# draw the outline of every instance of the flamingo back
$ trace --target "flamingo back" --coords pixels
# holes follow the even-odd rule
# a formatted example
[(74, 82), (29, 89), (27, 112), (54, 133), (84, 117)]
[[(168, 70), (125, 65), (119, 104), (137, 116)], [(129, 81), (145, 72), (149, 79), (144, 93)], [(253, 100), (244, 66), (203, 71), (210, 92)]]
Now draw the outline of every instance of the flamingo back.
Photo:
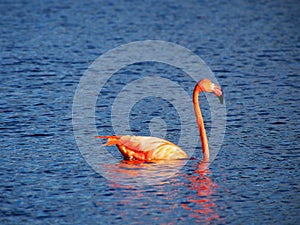
[(97, 136), (97, 138), (104, 138), (108, 139), (107, 143), (104, 145), (109, 146), (116, 145), (124, 157), (125, 159), (136, 160), (140, 160), (147, 161), (165, 159), (181, 159), (188, 158), (187, 154), (179, 147), (171, 142), (160, 138), (155, 137), (135, 136), (123, 135), (125, 136)]

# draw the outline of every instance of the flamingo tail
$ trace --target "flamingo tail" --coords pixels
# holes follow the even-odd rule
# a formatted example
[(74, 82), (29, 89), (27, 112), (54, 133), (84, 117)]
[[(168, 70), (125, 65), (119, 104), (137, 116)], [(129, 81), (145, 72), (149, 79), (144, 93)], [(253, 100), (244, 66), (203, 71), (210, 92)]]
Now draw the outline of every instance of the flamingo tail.
[(119, 144), (119, 138), (121, 137), (117, 136), (95, 136), (95, 138), (105, 139), (109, 139), (107, 141), (103, 146), (110, 146), (114, 145)]

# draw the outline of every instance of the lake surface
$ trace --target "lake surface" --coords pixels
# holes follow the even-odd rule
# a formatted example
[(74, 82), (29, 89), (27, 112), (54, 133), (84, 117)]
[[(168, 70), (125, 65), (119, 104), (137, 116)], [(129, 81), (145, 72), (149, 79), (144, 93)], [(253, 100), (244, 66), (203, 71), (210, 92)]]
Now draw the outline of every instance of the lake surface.
[[(237, 1), (117, 1), (1, 1), (0, 6), (0, 74), (0, 113), (0, 224), (223, 224), (298, 224), (300, 219), (300, 143), (300, 19), (298, 1), (263, 1), (259, 2)], [(114, 177), (108, 179), (88, 163), (78, 146), (73, 132), (72, 115), (73, 100), (80, 80), (90, 65), (104, 53), (123, 44), (145, 40), (160, 40), (175, 43), (188, 49), (203, 59), (214, 73), (224, 92), (226, 112), (226, 127), (224, 139), (215, 159), (206, 170), (199, 162), (201, 158), (201, 145), (199, 140), (190, 160), (165, 163), (125, 163), (115, 147), (105, 147), (116, 160), (114, 164), (99, 162), (100, 171), (113, 171)], [(95, 119), (97, 133), (103, 135), (114, 134), (112, 113), (114, 100), (128, 84), (150, 75), (170, 80), (181, 86), (191, 98), (195, 82), (184, 72), (169, 65), (153, 62), (145, 62), (128, 66), (113, 74), (103, 87), (96, 104)], [(129, 132), (136, 135), (160, 135), (175, 143), (179, 142), (181, 129), (180, 115), (172, 104), (163, 98), (149, 96), (138, 101), (132, 107), (128, 117), (130, 128)], [(201, 95), (200, 100), (208, 132), (211, 137), (211, 115), (206, 98)], [(192, 132), (183, 144), (187, 144), (199, 134)], [(196, 119), (192, 116), (186, 124), (194, 127)], [(117, 118), (122, 118), (122, 110), (118, 110)], [(150, 182), (141, 185), (139, 178)]]

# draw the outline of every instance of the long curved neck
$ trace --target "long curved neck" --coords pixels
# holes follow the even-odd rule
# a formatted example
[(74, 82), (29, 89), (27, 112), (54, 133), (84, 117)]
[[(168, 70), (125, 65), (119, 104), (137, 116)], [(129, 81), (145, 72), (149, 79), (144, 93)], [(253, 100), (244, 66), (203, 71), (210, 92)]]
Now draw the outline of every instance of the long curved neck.
[(200, 137), (202, 144), (203, 162), (209, 162), (209, 150), (207, 137), (203, 119), (202, 114), (200, 108), (198, 97), (199, 97), (199, 93), (202, 92), (202, 91), (198, 84), (195, 87), (193, 94), (193, 100), (194, 108), (196, 116), (198, 126), (200, 135)]

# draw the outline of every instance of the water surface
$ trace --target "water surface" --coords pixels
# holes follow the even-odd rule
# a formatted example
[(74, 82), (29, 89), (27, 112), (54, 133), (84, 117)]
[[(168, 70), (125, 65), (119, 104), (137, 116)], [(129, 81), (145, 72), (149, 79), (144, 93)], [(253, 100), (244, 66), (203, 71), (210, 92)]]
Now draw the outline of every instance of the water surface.
[[(0, 78), (0, 109), (1, 113), (0, 128), (0, 224), (233, 224), (296, 224), (300, 218), (299, 192), (300, 120), (300, 87), (299, 3), (295, 1), (265, 1), (256, 3), (244, 1), (184, 1), (148, 2), (122, 1), (115, 2), (99, 1), (54, 1), (50, 2), (34, 1), (1, 1), (0, 6), (1, 57)], [(78, 149), (73, 135), (72, 120), (72, 106), (74, 94), (81, 77), (90, 64), (103, 53), (121, 44), (148, 39), (170, 41), (186, 47), (202, 58), (214, 72), (225, 93), (227, 116), (226, 134), (222, 147), (213, 163), (205, 171), (198, 163), (201, 155), (200, 142), (194, 154), (195, 159), (189, 161), (174, 175), (153, 185), (139, 186), (133, 185), (122, 185), (106, 179), (90, 167)], [(191, 96), (195, 83), (179, 69), (156, 63), (143, 63), (125, 68), (112, 77), (102, 92), (110, 94), (111, 98), (99, 98), (95, 115), (98, 132), (102, 134), (112, 134), (110, 111), (117, 89), (110, 88), (113, 84), (118, 87), (150, 74), (170, 79), (182, 85)], [(149, 135), (151, 130), (176, 143), (180, 132), (180, 120), (173, 106), (162, 99), (150, 97), (139, 102), (131, 109), (131, 132), (140, 135)], [(122, 168), (117, 176), (134, 177), (136, 171), (157, 166), (150, 164), (127, 164), (114, 147), (108, 148), (119, 162), (110, 169)], [(206, 99), (202, 96), (201, 101), (208, 131), (210, 127), (210, 115)], [(149, 127), (149, 121), (158, 123), (158, 127)], [(166, 172), (172, 169), (161, 166)], [(122, 171), (131, 172), (123, 175)]]

